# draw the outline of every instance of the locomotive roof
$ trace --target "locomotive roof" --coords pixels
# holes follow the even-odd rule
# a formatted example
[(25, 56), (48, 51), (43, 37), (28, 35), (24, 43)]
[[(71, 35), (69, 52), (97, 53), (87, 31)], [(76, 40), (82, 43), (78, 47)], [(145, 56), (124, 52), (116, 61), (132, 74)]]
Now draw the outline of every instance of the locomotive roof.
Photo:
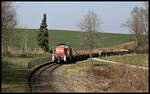
[(65, 45), (71, 47), (69, 45), (65, 44), (58, 44), (57, 46), (61, 45)]

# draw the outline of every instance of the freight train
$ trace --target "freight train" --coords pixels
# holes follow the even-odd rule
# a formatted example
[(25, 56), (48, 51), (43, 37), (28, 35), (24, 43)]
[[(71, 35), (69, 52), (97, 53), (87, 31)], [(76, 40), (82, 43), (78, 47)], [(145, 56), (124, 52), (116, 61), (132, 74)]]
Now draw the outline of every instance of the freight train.
[[(86, 51), (75, 51), (73, 54), (72, 49), (69, 45), (65, 44), (58, 44), (55, 49), (53, 49), (52, 61), (57, 61), (59, 63), (63, 61), (64, 62), (72, 62), (80, 60), (82, 60), (86, 59), (90, 57), (90, 54)], [(116, 51), (112, 50), (93, 50), (92, 53), (92, 57), (105, 56), (120, 55), (132, 53), (134, 52), (131, 50), (125, 49), (121, 49), (119, 50), (114, 50)]]

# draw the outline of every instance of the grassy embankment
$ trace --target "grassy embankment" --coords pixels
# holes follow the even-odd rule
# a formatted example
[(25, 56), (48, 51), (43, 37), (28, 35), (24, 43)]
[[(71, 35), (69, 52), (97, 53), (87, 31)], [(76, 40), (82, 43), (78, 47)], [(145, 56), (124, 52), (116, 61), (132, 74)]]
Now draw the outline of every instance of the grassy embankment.
[[(148, 70), (143, 70), (135, 68), (128, 67), (124, 65), (117, 65), (105, 62), (95, 61), (94, 60), (94, 64), (91, 68), (90, 64), (90, 60), (86, 60), (86, 61), (77, 62), (77, 63), (70, 66), (65, 70), (65, 75), (67, 76), (69, 83), (73, 86), (72, 89), (76, 92), (148, 92)], [(145, 59), (143, 58), (143, 62)], [(131, 59), (130, 57), (128, 60)], [(141, 57), (144, 57), (142, 56), (141, 54)]]
[(1, 87), (2, 93), (7, 92), (26, 92), (26, 89), (25, 88), (27, 84), (27, 77), (29, 70), (27, 67), (28, 66), (28, 62), (35, 59), (46, 57), (45, 55), (42, 56), (38, 55), (40, 56), (26, 57), (4, 57), (2, 60), (2, 70), (1, 68), (2, 76), (1, 74), (2, 78), (1, 76), (2, 79), (1, 80), (2, 84), (1, 82)]

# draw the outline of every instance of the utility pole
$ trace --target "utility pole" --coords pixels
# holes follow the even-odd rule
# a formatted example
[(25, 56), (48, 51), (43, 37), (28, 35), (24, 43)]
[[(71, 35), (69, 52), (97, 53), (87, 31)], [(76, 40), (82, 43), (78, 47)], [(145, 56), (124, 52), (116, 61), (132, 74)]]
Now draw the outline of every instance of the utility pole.
[[(24, 47), (25, 45), (24, 50), (27, 51), (27, 31), (24, 33), (26, 33), (25, 38), (25, 42)], [(28, 54), (28, 53), (27, 52), (27, 54)]]

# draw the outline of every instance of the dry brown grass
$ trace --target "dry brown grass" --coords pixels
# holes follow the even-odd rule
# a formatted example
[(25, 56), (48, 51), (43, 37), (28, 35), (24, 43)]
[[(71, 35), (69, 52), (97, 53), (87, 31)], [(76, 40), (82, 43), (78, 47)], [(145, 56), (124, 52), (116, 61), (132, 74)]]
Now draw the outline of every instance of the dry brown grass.
[(149, 51), (149, 43), (147, 42), (140, 46), (136, 47), (135, 42), (128, 42), (130, 43), (126, 43), (122, 45), (119, 46), (126, 49), (135, 50), (136, 53), (148, 53)]
[(149, 44), (145, 44), (142, 46), (140, 46), (136, 48), (136, 53), (148, 53), (149, 51)]
[(149, 76), (148, 74), (148, 70), (146, 70), (135, 68), (128, 67), (124, 64), (125, 65), (111, 66), (106, 66), (108, 67), (101, 66), (97, 66), (93, 67), (89, 66), (86, 68), (85, 68), (79, 72), (76, 80), (75, 81), (76, 90), (77, 89), (83, 89), (80, 91), (93, 92), (148, 92), (148, 81)]
[(31, 55), (37, 55), (45, 53), (40, 49), (30, 50), (31, 49), (23, 50), (18, 50), (8, 49), (7, 51), (3, 50), (1, 50), (2, 55), (4, 56), (8, 55), (6, 56), (21, 56), (28, 55), (26, 56)]

